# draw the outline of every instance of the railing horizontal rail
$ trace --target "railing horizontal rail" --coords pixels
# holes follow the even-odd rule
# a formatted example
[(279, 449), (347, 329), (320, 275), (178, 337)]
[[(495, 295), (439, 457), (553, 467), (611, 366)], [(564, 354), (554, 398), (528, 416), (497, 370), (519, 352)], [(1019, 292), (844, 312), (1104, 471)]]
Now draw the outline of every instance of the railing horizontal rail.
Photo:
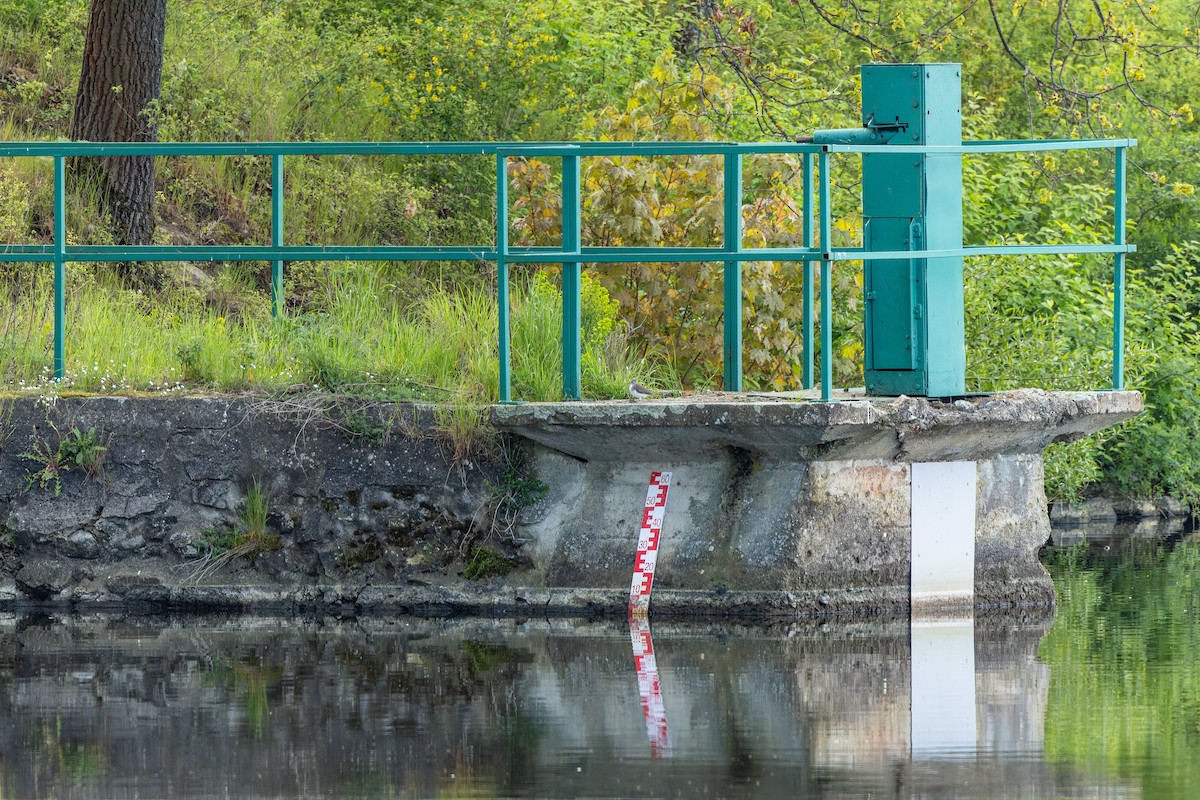
[[(508, 263), (657, 263), (787, 261), (831, 260), (836, 262), (955, 257), (1136, 253), (1136, 245), (1027, 244), (974, 246), (950, 249), (871, 251), (861, 248), (835, 248), (829, 252), (816, 248), (759, 248), (730, 252), (721, 248), (699, 247), (584, 247), (574, 253), (550, 247), (509, 247), (505, 253)], [(331, 260), (402, 261), (495, 261), (499, 251), (494, 247), (388, 246), (287, 246), (251, 245), (229, 246), (106, 246), (76, 245), (63, 248), (66, 262), (167, 261), (314, 261)], [(56, 253), (52, 245), (24, 246), (0, 246), (0, 262), (53, 262)]]
[(871, 261), (922, 258), (965, 257), (1029, 255), (1101, 254), (1131, 253), (1136, 251), (1136, 245), (1125, 244), (1117, 245), (1082, 245), (1060, 244), (1030, 245), (1007, 245), (965, 246), (961, 248), (922, 250), (870, 251), (859, 248), (836, 248), (824, 256), (833, 261)]
[(634, 142), (526, 143), (458, 142), (431, 143), (409, 142), (148, 142), (141, 143), (89, 142), (46, 142), (0, 143), (0, 157), (175, 156), (363, 155), (502, 155), (518, 157), (523, 155), (601, 157), (686, 155), (811, 153), (968, 154), (1123, 148), (1136, 146), (1137, 139), (1113, 139), (1091, 140), (1032, 140), (966, 141), (961, 146), (886, 144), (741, 143), (725, 142)]
[(1103, 149), (1109, 150), (1136, 146), (1137, 139), (1101, 139), (1097, 140), (1060, 140), (1045, 142), (1041, 140), (975, 141), (965, 141), (960, 145), (874, 144), (830, 144), (822, 146), (830, 153), (887, 154), (925, 154), (929, 155), (948, 154), (1015, 153), (1047, 151), (1088, 150)]

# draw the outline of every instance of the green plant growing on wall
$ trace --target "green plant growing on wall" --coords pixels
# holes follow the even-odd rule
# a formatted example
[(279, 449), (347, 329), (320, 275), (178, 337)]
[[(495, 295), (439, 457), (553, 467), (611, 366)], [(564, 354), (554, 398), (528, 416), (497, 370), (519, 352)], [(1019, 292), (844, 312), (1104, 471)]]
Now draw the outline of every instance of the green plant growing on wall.
[(487, 423), (486, 408), (480, 405), (464, 402), (452, 402), (439, 405), (435, 408), (436, 428), (439, 437), (456, 465), (461, 465), (477, 454), (486, 453), (491, 446), (495, 431)]
[(254, 478), (249, 486), (244, 504), (239, 513), (240, 535), (244, 537), (265, 537), (266, 524), (269, 513), (269, 503), (264, 493), (259, 478)]
[(490, 533), (499, 535), (503, 538), (516, 542), (515, 527), (520, 512), (542, 501), (548, 495), (549, 487), (534, 470), (529, 461), (528, 452), (525, 447), (504, 439), (498, 448), (505, 467), (498, 484), (489, 484), (489, 490), (493, 504), (493, 509)]
[(369, 408), (365, 407), (344, 409), (338, 426), (350, 437), (363, 440), (370, 447), (380, 447), (386, 442), (389, 426), (376, 424), (371, 418)]
[(209, 551), (199, 559), (198, 565), (188, 578), (193, 582), (200, 582), (210, 577), (226, 565), (240, 558), (247, 558), (253, 561), (262, 555), (282, 549), (282, 537), (267, 532), (267, 521), (270, 513), (268, 500), (259, 479), (255, 477), (247, 489), (246, 498), (238, 514), (238, 526), (231, 537), (213, 534), (208, 537)]
[(462, 576), (470, 580), (478, 580), (507, 575), (518, 565), (513, 560), (509, 559), (492, 549), (480, 546), (474, 546), (471, 551), (471, 555), (466, 568), (462, 571)]
[(84, 432), (77, 427), (73, 428), (64, 436), (52, 422), (48, 422), (53, 434), (54, 442), (34, 428), (32, 449), (19, 454), (22, 458), (36, 462), (41, 467), (25, 474), (25, 490), (30, 491), (35, 483), (43, 490), (52, 487), (55, 497), (60, 496), (62, 489), (62, 473), (78, 469), (91, 478), (98, 478), (103, 475), (103, 463), (108, 448), (102, 435), (94, 427)]

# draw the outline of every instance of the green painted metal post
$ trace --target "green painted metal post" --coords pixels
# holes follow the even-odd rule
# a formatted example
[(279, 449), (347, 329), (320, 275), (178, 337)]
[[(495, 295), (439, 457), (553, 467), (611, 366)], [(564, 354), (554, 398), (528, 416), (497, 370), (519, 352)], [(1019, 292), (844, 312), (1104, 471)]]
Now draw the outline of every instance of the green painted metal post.
[[(581, 263), (576, 259), (562, 264), (563, 323), (562, 328), (563, 376), (563, 394), (565, 399), (581, 400)], [(580, 162), (578, 155), (564, 155), (562, 159), (562, 248), (565, 253), (578, 256), (580, 252), (581, 236)]]
[(507, 156), (497, 154), (496, 163), (496, 197), (497, 219), (496, 242), (498, 321), (499, 397), (501, 403), (511, 403), (511, 377), (509, 283), (508, 254), (508, 211)]
[(54, 213), (53, 223), (54, 239), (54, 344), (53, 363), (54, 379), (57, 381), (65, 378), (65, 258), (66, 236), (65, 187), (65, 169), (64, 156), (54, 156)]
[(821, 401), (828, 401), (832, 400), (832, 303), (831, 299), (832, 287), (832, 253), (831, 230), (832, 226), (831, 193), (828, 152), (823, 151), (819, 155), (819, 164), (820, 244), (822, 255), (820, 271), (821, 370)]
[[(814, 385), (813, 365), (814, 357), (814, 264), (812, 260), (804, 260), (803, 265), (803, 346), (802, 384), (804, 390), (812, 389)], [(813, 206), (813, 174), (814, 160), (813, 153), (807, 151), (803, 156), (803, 246), (811, 249), (814, 245)]]
[[(273, 247), (282, 247), (284, 243), (284, 186), (283, 155), (275, 152), (272, 156), (272, 199), (271, 238)], [(272, 317), (283, 317), (283, 277), (284, 261), (275, 259), (272, 263), (271, 289), (272, 303)]]
[[(1113, 389), (1118, 391), (1124, 389), (1124, 370), (1123, 366), (1124, 334), (1125, 252), (1116, 252), (1114, 256), (1113, 362)], [(1126, 242), (1125, 234), (1126, 220), (1125, 198), (1126, 188), (1126, 157), (1125, 148), (1117, 147), (1115, 151), (1114, 204), (1114, 244), (1123, 246)]]
[[(741, 261), (726, 261), (724, 265), (724, 356), (723, 387), (726, 391), (741, 392), (743, 388), (742, 349), (742, 320), (743, 314)], [(742, 156), (738, 153), (726, 153), (724, 160), (724, 248), (726, 252), (736, 254), (742, 250)]]

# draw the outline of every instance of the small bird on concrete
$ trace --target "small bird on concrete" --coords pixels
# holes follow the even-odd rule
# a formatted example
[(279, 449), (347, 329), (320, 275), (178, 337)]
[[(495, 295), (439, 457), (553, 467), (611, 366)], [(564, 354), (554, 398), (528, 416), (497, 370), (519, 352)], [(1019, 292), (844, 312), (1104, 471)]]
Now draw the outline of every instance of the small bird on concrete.
[(655, 395), (655, 393), (635, 380), (632, 380), (628, 388), (630, 396), (635, 400), (642, 400)]

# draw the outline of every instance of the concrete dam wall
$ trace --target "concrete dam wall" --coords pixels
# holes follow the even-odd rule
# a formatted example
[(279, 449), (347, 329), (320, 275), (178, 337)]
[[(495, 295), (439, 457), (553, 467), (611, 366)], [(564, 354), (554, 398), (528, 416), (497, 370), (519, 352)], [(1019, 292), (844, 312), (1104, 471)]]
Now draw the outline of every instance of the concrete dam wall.
[[(1141, 397), (1131, 392), (1055, 393), (1028, 391), (944, 403), (908, 397), (817, 403), (751, 396), (497, 406), (490, 419), (508, 438), (488, 455), (455, 453), (428, 407), (377, 405), (353, 408), (314, 398), (274, 400), (228, 397), (108, 397), (5, 400), (0, 408), (0, 607), (342, 610), (346, 613), (625, 613), (647, 480), (655, 469), (673, 472), (651, 611), (660, 616), (908, 614), (920, 566), (914, 547), (914, 520), (939, 501), (938, 488), (920, 493), (922, 465), (950, 464), (970, 479), (953, 526), (934, 513), (931, 550), (968, 551), (974, 566), (967, 593), (930, 594), (935, 605), (1051, 605), (1054, 591), (1036, 556), (1049, 533), (1040, 452), (1051, 440), (1075, 438), (1138, 413)], [(546, 487), (532, 502), (513, 504), (503, 488), (515, 478)], [(262, 505), (262, 536), (246, 539), (247, 511)], [(84, 469), (80, 449), (103, 447), (96, 469)]]

